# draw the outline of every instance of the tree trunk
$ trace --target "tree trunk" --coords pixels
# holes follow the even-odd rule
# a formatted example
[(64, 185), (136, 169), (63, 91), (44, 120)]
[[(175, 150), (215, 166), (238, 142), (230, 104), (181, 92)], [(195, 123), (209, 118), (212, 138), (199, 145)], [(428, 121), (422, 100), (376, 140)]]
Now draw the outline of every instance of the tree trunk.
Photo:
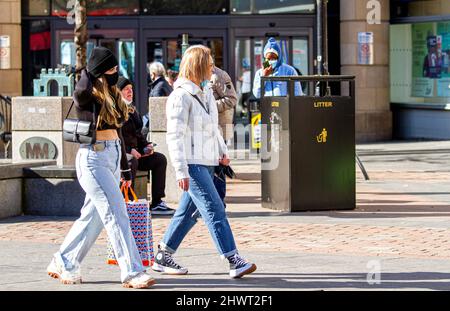
[(88, 39), (87, 28), (86, 0), (77, 0), (75, 8), (75, 20), (74, 39), (76, 51), (76, 81), (78, 81), (81, 75), (81, 71), (86, 65), (87, 52), (86, 49)]

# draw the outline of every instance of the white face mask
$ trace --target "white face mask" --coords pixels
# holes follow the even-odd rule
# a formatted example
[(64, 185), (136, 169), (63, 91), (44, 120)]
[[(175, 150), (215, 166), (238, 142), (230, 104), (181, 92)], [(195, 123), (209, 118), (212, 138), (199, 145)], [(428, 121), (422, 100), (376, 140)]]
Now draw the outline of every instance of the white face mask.
[(125, 103), (129, 106), (132, 104), (132, 101), (128, 101), (127, 99), (123, 98), (122, 98)]
[(278, 62), (278, 60), (270, 60), (269, 63), (271, 65), (272, 69), (275, 69)]

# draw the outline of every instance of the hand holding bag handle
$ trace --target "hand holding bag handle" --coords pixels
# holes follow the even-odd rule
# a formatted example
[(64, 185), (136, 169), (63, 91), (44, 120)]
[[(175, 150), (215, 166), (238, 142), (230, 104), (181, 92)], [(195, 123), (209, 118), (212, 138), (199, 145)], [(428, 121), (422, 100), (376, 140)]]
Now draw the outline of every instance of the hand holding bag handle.
[(121, 191), (124, 195), (125, 199), (125, 202), (128, 203), (130, 202), (129, 195), (129, 191), (130, 191), (134, 200), (134, 202), (138, 202), (139, 201), (132, 187), (126, 187), (124, 183), (123, 183), (121, 187)]

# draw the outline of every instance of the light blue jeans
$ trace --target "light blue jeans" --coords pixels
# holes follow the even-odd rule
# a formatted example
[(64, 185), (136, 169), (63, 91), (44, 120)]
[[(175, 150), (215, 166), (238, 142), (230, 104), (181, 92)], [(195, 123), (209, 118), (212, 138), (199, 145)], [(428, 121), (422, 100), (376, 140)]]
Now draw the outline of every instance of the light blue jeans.
[(198, 165), (189, 165), (189, 172), (190, 178), (189, 191), (183, 193), (179, 206), (175, 213), (160, 245), (162, 249), (174, 253), (178, 248), (185, 237), (197, 222), (200, 214), (204, 221), (222, 258), (228, 257), (237, 253), (236, 245), (231, 228), (227, 219), (223, 202), (217, 191), (213, 181), (214, 167)]
[(145, 270), (131, 230), (130, 223), (123, 197), (120, 191), (120, 167), (121, 151), (120, 140), (113, 141), (100, 141), (96, 143), (105, 143), (105, 151), (94, 151), (92, 146), (86, 145), (81, 145), (76, 158), (76, 168), (78, 180), (86, 195), (80, 218), (74, 223), (59, 250), (55, 255), (57, 262), (70, 272), (78, 271), (83, 260), (103, 229), (105, 228), (113, 249), (121, 271), (121, 278), (123, 282)]

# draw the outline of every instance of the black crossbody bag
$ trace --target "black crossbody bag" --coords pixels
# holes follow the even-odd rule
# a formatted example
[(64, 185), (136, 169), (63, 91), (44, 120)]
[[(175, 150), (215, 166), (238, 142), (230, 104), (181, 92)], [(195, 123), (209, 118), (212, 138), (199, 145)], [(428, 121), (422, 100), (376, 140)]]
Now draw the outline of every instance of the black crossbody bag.
[(95, 110), (95, 103), (93, 109), (93, 121), (85, 121), (77, 119), (67, 119), (74, 105), (74, 100), (65, 118), (63, 125), (63, 140), (69, 142), (84, 144), (94, 144), (96, 141), (96, 133)]

